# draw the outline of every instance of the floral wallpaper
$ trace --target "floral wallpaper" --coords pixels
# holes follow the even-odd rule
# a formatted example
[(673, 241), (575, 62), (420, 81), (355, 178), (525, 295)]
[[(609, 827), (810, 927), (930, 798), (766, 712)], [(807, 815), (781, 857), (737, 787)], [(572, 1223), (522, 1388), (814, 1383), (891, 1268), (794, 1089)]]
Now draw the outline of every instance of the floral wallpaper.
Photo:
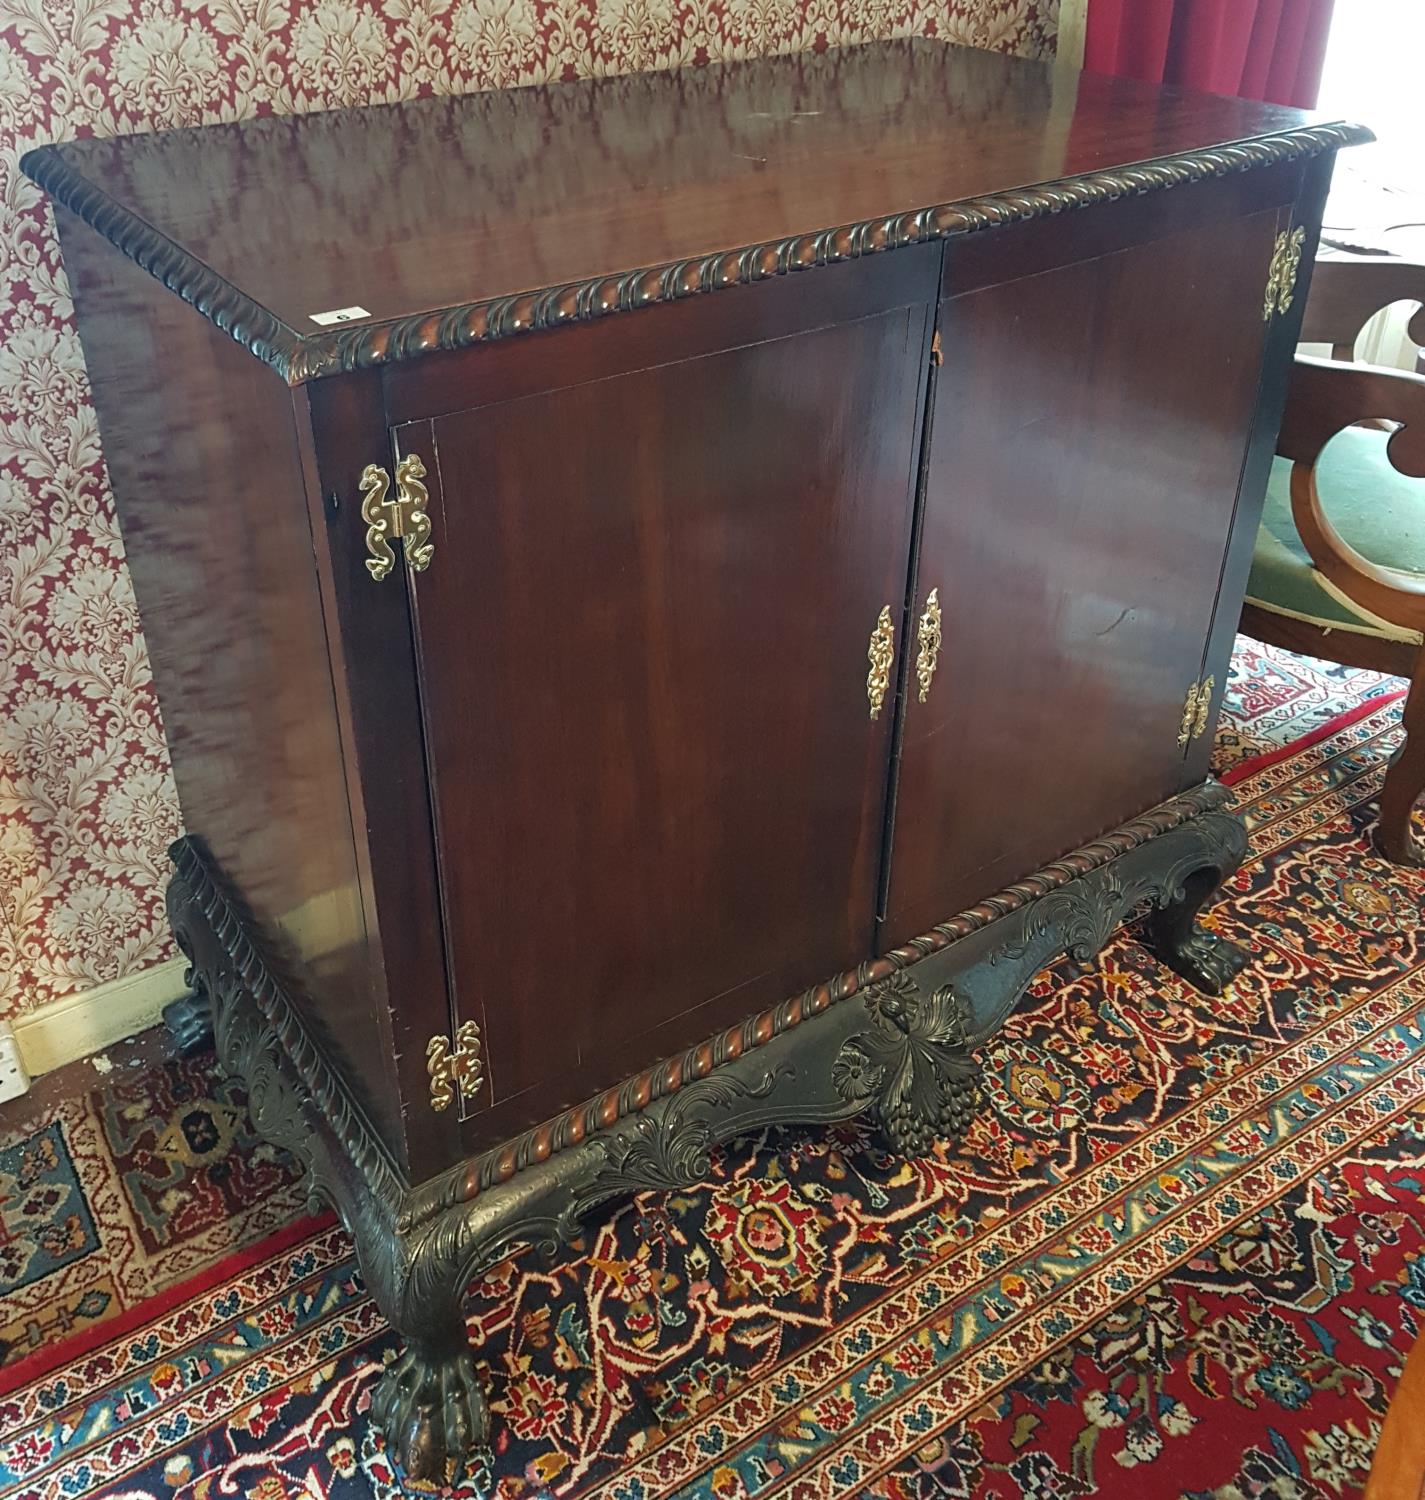
[(0, 0), (0, 1018), (10, 1018), (172, 956), (161, 913), (167, 846), (181, 828), (158, 709), (107, 484), (67, 289), (48, 209), (16, 167), (32, 144), (90, 134), (106, 135), (233, 119), (812, 48), (896, 35), (925, 34), (1028, 55), (1053, 55), (1058, 0)]

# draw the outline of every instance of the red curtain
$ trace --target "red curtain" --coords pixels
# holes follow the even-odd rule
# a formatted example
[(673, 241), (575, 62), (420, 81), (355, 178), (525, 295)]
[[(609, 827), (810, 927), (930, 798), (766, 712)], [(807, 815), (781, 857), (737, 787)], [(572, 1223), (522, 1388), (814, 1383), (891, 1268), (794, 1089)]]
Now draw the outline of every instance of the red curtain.
[(1316, 103), (1333, 0), (1088, 0), (1084, 66), (1092, 70), (1308, 108)]

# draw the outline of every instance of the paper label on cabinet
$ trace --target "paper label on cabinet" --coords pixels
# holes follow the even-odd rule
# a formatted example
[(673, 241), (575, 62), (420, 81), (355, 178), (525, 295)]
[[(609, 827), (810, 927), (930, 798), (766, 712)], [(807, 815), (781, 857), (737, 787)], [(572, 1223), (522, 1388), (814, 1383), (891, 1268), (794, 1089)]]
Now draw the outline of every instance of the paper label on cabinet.
[(358, 305), (307, 315), (311, 321), (321, 326), (328, 326), (352, 321), (370, 316), (369, 311)]

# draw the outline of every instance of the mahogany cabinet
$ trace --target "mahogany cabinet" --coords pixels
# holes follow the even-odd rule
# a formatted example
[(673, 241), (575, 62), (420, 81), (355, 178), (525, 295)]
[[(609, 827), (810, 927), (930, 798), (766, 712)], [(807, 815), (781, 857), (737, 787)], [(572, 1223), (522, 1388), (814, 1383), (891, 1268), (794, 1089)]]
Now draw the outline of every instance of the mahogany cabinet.
[(977, 1099), (975, 1052), (1044, 964), (1066, 949), (1088, 961), (1122, 920), (1193, 984), (1220, 990), (1246, 956), (1193, 921), (1246, 842), (1206, 762), (1331, 163), (1359, 127), (913, 40), (722, 67), (42, 148), (23, 163), (52, 196), (188, 832), (175, 848), (169, 910), (228, 1066), (247, 1080), (257, 1127), (298, 1154), (352, 1229), (369, 1284), (409, 1345), (374, 1393), (373, 1412), (413, 1477), (441, 1477), (486, 1433), (489, 1415), (459, 1309), (468, 1282), (518, 1240), (560, 1241), (610, 1195), (699, 1180), (714, 1142), (764, 1123), (875, 1113), (894, 1148), (912, 1154), (962, 1130)]

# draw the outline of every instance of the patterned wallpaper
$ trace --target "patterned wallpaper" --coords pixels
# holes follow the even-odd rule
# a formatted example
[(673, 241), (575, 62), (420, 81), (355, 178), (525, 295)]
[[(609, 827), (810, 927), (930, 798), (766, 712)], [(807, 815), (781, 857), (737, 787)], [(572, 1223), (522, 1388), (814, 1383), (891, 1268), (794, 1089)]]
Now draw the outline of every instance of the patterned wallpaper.
[(145, 652), (107, 485), (63, 272), (47, 209), (15, 164), (31, 144), (89, 134), (103, 135), (649, 68), (919, 33), (1042, 57), (1053, 53), (1058, 0), (0, 0), (0, 1018), (10, 1018), (172, 956), (161, 917), (167, 845), (179, 831), (179, 816)]

